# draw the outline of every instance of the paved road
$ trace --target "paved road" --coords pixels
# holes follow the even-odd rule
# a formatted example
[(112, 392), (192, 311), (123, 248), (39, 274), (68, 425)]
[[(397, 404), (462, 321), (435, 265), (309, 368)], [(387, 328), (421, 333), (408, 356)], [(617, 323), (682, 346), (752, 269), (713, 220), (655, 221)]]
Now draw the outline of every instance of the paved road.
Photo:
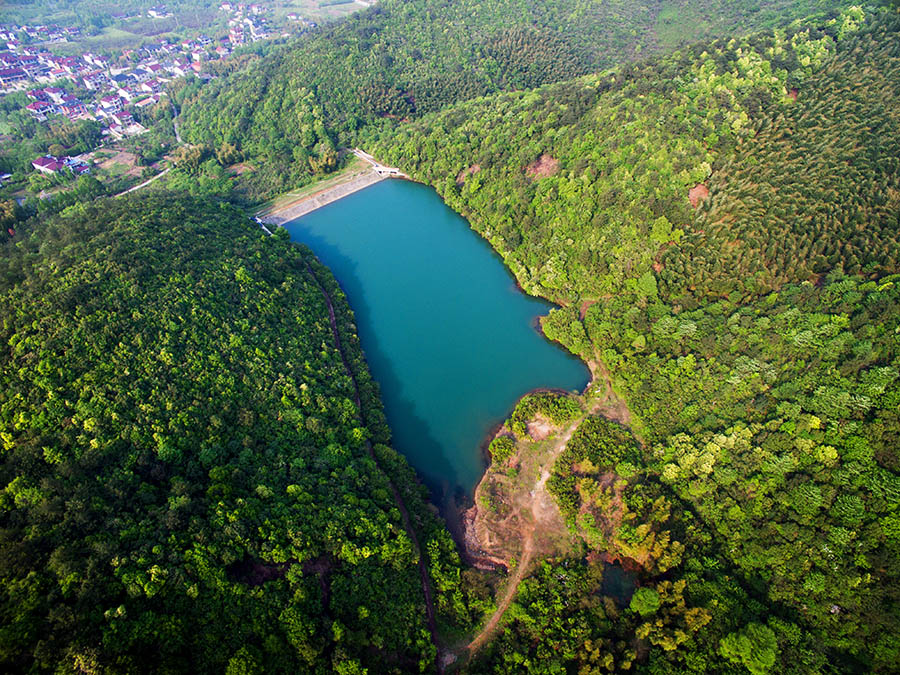
[(175, 107), (173, 102), (172, 107), (174, 115), (173, 116), (173, 126), (176, 140), (179, 145), (182, 144), (182, 141), (179, 130), (177, 116), (178, 118), (178, 111)]

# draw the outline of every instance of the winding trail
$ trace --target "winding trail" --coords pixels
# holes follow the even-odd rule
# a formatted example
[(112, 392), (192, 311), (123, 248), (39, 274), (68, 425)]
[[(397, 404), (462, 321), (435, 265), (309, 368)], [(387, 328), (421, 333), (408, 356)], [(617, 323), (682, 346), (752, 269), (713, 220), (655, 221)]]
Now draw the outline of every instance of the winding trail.
[[(400, 512), (404, 527), (418, 555), (418, 567), (426, 608), (426, 620), (432, 641), (437, 651), (436, 663), (439, 672), (443, 672), (442, 650), (438, 639), (432, 590), (419, 541), (403, 499), (390, 476), (378, 463), (371, 441), (366, 439), (367, 451), (371, 459), (387, 478), (395, 504)], [(324, 297), (328, 309), (330, 323), (335, 343), (345, 369), (350, 377), (354, 388), (354, 396), (357, 409), (357, 416), (361, 424), (365, 426), (359, 388), (355, 375), (346, 357), (339, 333), (332, 301), (327, 291), (316, 275), (310, 263), (306, 261), (306, 268)]]
[(484, 644), (491, 639), (498, 628), (500, 622), (516, 595), (520, 584), (524, 579), (533, 556), (534, 548), (534, 534), (533, 530), (526, 536), (523, 546), (523, 553), (514, 573), (510, 579), (503, 597), (494, 613), (481, 630), (464, 649), (467, 653), (470, 660)]
[(568, 425), (557, 437), (553, 445), (549, 450), (539, 478), (530, 493), (529, 507), (531, 518), (522, 530), (523, 540), (522, 556), (494, 613), (474, 638), (460, 652), (465, 652), (470, 661), (480, 648), (494, 637), (507, 610), (517, 594), (519, 586), (529, 572), (529, 567), (537, 551), (535, 537), (540, 528), (553, 523), (558, 510), (555, 500), (545, 487), (553, 467), (574, 433), (587, 416), (599, 413), (621, 423), (630, 422), (630, 415), (626, 405), (615, 394), (609, 374), (600, 362), (592, 361), (588, 363), (594, 377), (590, 386), (599, 381), (603, 383), (604, 391), (582, 415)]
[(171, 166), (147, 180), (122, 192), (113, 196), (119, 197), (142, 188), (152, 183), (165, 175), (171, 170)]
[(515, 572), (510, 578), (503, 596), (494, 613), (481, 630), (464, 649), (470, 660), (480, 648), (494, 636), (505, 613), (516, 596), (519, 586), (529, 571), (530, 564), (535, 554), (535, 530), (548, 520), (548, 510), (557, 509), (554, 499), (546, 490), (546, 483), (550, 476), (550, 470), (555, 464), (557, 459), (584, 418), (582, 415), (573, 422), (559, 435), (547, 456), (549, 460), (543, 469), (531, 492), (532, 498), (530, 504), (531, 518), (529, 526), (524, 530), (522, 555), (517, 564)]

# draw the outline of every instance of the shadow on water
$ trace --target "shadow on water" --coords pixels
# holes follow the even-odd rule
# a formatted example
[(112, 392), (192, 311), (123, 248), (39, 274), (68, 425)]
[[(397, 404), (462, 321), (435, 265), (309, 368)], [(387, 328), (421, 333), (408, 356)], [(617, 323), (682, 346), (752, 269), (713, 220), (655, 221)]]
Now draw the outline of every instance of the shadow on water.
[(364, 297), (362, 284), (356, 272), (358, 265), (335, 246), (315, 235), (288, 225), (293, 240), (308, 246), (321, 261), (331, 269), (340, 272), (336, 277), (354, 313), (367, 365), (379, 386), (387, 420), (392, 434), (392, 446), (413, 464), (412, 459), (427, 457), (427, 467), (421, 461), (415, 468), (417, 473), (431, 493), (434, 502), (452, 527), (458, 527), (459, 516), (457, 503), (464, 502), (467, 496), (459, 484), (457, 473), (438, 440), (434, 437), (427, 422), (415, 412), (414, 402), (401, 395), (402, 385), (389, 357), (381, 346), (377, 332), (368, 329), (373, 325), (371, 310), (365, 302), (353, 301)]
[(623, 608), (628, 607), (636, 588), (636, 580), (634, 574), (626, 570), (617, 562), (604, 564), (602, 581), (600, 590), (601, 594), (612, 598), (618, 607)]
[(385, 412), (393, 437), (393, 446), (416, 470), (458, 540), (461, 509), (472, 504), (471, 494), (487, 463), (477, 444), (507, 415), (519, 397), (536, 388), (563, 384), (569, 390), (582, 387), (590, 380), (586, 365), (542, 336), (535, 341), (536, 315), (544, 315), (555, 305), (524, 293), (496, 251), (427, 186), (387, 180), (286, 225), (291, 238), (308, 246), (333, 272), (355, 312), (357, 328), (368, 366), (380, 389)]

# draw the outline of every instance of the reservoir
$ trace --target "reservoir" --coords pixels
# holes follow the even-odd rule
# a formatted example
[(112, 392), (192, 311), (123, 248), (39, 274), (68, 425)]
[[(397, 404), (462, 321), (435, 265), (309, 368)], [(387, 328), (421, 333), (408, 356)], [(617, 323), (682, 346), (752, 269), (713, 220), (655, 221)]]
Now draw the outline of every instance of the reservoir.
[(552, 305), (522, 294), (499, 256), (429, 187), (401, 180), (386, 180), (284, 225), (293, 240), (307, 244), (332, 271), (346, 293), (356, 317), (359, 335), (371, 372), (379, 384), (395, 448), (404, 454), (440, 502), (461, 490), (471, 495), (486, 466), (480, 448), (486, 434), (509, 414), (517, 399), (534, 388), (545, 387), (581, 391), (589, 379), (589, 371), (581, 362), (541, 336), (535, 327), (535, 318), (548, 312)]

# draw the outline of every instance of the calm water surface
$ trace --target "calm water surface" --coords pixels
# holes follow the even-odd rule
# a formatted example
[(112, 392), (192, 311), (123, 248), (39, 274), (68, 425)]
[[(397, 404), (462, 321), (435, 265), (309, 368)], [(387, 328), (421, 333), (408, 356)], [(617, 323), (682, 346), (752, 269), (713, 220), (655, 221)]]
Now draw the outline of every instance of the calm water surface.
[(384, 181), (287, 224), (292, 239), (307, 244), (333, 272), (346, 293), (356, 315), (359, 334), (371, 371), (380, 385), (395, 448), (403, 453), (439, 498), (461, 489), (470, 494), (485, 469), (480, 446), (490, 428), (505, 419), (519, 397), (538, 386), (581, 391), (590, 377), (585, 365), (542, 337), (534, 327), (535, 316), (546, 314), (551, 305), (521, 294), (499, 257), (431, 188), (401, 180)]

